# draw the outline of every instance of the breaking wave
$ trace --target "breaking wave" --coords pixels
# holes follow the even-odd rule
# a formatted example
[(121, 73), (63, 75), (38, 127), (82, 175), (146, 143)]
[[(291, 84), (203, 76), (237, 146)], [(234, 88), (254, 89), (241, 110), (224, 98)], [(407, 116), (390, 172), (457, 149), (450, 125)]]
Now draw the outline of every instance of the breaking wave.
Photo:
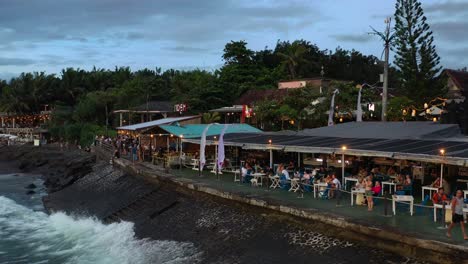
[(104, 224), (96, 219), (89, 217), (73, 217), (60, 212), (50, 215), (27, 208), (6, 197), (0, 196), (0, 263), (72, 263), (80, 264), (95, 263), (99, 264), (168, 263), (174, 264), (199, 262), (200, 254), (192, 244), (172, 241), (155, 241), (147, 239), (136, 239), (134, 229), (134, 224), (130, 222), (124, 222), (108, 224)]

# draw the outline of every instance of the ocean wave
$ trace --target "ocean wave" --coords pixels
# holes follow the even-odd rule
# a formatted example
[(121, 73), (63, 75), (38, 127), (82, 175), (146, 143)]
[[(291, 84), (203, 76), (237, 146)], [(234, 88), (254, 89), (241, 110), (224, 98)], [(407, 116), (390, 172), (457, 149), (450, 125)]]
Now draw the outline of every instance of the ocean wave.
[(202, 254), (190, 243), (143, 239), (136, 239), (134, 229), (134, 224), (130, 222), (123, 222), (108, 224), (104, 224), (95, 218), (89, 217), (73, 217), (61, 212), (50, 215), (27, 208), (6, 197), (0, 196), (0, 247), (3, 254), (0, 254), (0, 263), (44, 263), (62, 263), (81, 264), (94, 263), (98, 264), (117, 263), (128, 264), (139, 263), (168, 263), (173, 264), (198, 262)]

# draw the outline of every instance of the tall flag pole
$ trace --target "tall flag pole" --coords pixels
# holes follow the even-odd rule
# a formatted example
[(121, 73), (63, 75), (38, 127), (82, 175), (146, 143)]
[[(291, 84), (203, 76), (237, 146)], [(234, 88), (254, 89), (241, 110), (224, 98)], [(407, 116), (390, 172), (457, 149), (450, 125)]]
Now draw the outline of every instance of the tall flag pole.
[(362, 122), (362, 115), (361, 98), (362, 86), (359, 86), (359, 90), (358, 97), (356, 113), (356, 122)]
[(339, 94), (339, 90), (337, 89), (335, 89), (335, 91), (333, 93), (330, 106), (328, 121), (328, 126), (333, 126), (334, 124), (333, 119), (335, 103), (335, 97), (338, 92)]
[(206, 140), (206, 135), (208, 131), (212, 124), (208, 124), (205, 128), (201, 136), (200, 149), (199, 168), (200, 172), (202, 171), (204, 166), (206, 162), (205, 152)]
[(217, 170), (222, 168), (224, 162), (225, 156), (224, 136), (224, 135), (228, 127), (228, 124), (224, 124), (224, 126), (221, 132), (218, 143), (218, 149), (217, 166)]

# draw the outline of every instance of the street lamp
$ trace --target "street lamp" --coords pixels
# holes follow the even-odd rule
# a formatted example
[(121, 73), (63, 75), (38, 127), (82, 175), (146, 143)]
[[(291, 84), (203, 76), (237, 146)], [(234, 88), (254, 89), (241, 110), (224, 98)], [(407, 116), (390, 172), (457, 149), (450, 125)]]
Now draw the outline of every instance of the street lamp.
[(272, 139), (270, 139), (269, 138), (268, 143), (270, 147), (269, 150), (270, 164), (270, 168), (273, 169), (273, 151), (271, 147), (272, 143)]
[(152, 144), (154, 136), (152, 133), (150, 136), (150, 144), (149, 148), (150, 148), (149, 152), (150, 154), (150, 158), (152, 158), (152, 153), (153, 155), (152, 150)]
[(445, 155), (445, 149), (440, 149), (439, 152), (442, 157), (441, 166), (440, 179), (440, 183), (439, 187), (442, 187), (443, 176), (444, 162), (443, 164)]
[(344, 156), (345, 152), (347, 149), (347, 148), (344, 144), (341, 148), (342, 152), (342, 158), (341, 162), (342, 168), (342, 179), (341, 183), (343, 184), (344, 183), (345, 167), (345, 160)]

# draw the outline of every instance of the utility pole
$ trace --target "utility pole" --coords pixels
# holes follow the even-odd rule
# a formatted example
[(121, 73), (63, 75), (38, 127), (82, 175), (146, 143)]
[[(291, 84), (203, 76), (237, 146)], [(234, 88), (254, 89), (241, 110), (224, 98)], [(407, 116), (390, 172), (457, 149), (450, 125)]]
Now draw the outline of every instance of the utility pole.
[(385, 20), (386, 27), (384, 32), (380, 32), (371, 27), (372, 31), (370, 34), (379, 36), (384, 43), (384, 68), (383, 81), (382, 104), (382, 115), (381, 119), (384, 123), (387, 119), (387, 109), (388, 87), (388, 79), (389, 61), (389, 57), (390, 47), (392, 44), (394, 36), (393, 32), (391, 32), (391, 17), (387, 17)]
[[(385, 47), (384, 53), (385, 51), (384, 72), (383, 84), (382, 103), (382, 122), (386, 122), (387, 120), (387, 107), (388, 85), (388, 79), (389, 61), (389, 57), (390, 41), (385, 41)], [(390, 30), (391, 18), (389, 17), (385, 20), (386, 26), (385, 35), (386, 37), (390, 36)]]

